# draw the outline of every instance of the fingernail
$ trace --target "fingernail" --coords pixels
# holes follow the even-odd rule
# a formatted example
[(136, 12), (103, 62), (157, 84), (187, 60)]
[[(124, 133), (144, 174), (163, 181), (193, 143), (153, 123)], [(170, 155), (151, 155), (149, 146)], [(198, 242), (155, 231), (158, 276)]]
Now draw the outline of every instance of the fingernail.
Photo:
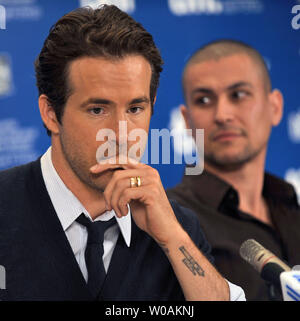
[(98, 165), (97, 164), (93, 166), (90, 168), (90, 171), (95, 171), (97, 169)]

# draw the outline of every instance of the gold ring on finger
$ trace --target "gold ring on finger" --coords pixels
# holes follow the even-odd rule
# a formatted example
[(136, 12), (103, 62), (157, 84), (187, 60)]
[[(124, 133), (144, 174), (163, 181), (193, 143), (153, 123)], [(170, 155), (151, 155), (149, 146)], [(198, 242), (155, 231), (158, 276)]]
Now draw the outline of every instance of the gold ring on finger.
[(131, 177), (130, 180), (130, 186), (131, 188), (139, 186), (138, 185), (137, 178), (135, 177)]

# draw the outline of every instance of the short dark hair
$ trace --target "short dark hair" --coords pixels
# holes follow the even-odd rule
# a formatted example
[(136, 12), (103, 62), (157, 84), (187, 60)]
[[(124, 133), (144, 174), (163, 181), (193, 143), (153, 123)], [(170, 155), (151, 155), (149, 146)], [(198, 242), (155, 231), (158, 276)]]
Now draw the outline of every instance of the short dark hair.
[(272, 88), (271, 80), (267, 66), (261, 54), (255, 49), (249, 45), (241, 41), (230, 39), (221, 39), (219, 40), (213, 41), (201, 47), (194, 53), (191, 56), (186, 63), (183, 73), (182, 80), (183, 92), (184, 90), (184, 77), (187, 67), (193, 64), (199, 63), (213, 59), (217, 60), (225, 57), (237, 54), (244, 54), (251, 58), (258, 66), (259, 69), (262, 73), (264, 80), (264, 85), (267, 92), (269, 92)]
[[(37, 84), (39, 95), (44, 94), (48, 97), (49, 103), (54, 110), (58, 121), (61, 122), (65, 105), (71, 93), (71, 89), (68, 83), (68, 78), (69, 66), (72, 61), (81, 57), (104, 57), (109, 59), (124, 58), (126, 55), (135, 54), (143, 56), (150, 64), (152, 72), (150, 88), (150, 97), (153, 113), (153, 105), (159, 83), (159, 79), (162, 68), (163, 61), (159, 51), (155, 44), (152, 36), (145, 30), (141, 24), (137, 22), (130, 16), (113, 5), (104, 5), (96, 9), (93, 9), (89, 7), (79, 8), (72, 11), (60, 18), (50, 29), (49, 34), (44, 43), (41, 51), (35, 61), (36, 84)], [(48, 135), (52, 134), (46, 127)]]

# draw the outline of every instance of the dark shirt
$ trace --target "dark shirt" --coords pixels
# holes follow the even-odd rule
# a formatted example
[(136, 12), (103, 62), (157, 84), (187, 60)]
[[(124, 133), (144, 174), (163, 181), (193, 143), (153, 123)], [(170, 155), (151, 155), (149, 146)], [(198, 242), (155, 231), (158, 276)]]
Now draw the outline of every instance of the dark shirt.
[(281, 300), (281, 293), (277, 291), (260, 277), (257, 271), (240, 257), (239, 252), (240, 245), (247, 239), (254, 239), (291, 266), (300, 264), (300, 210), (295, 191), (291, 185), (276, 177), (266, 173), (264, 178), (263, 195), (268, 206), (272, 222), (272, 226), (263, 223), (252, 216), (239, 210), (239, 197), (237, 192), (232, 186), (209, 172), (205, 171), (200, 175), (194, 175), (184, 176), (182, 182), (175, 187), (167, 191), (168, 196), (176, 200), (181, 204), (192, 209), (198, 216), (201, 225), (212, 248), (212, 254), (215, 260), (215, 265), (222, 275), (230, 281), (244, 288), (247, 300)]

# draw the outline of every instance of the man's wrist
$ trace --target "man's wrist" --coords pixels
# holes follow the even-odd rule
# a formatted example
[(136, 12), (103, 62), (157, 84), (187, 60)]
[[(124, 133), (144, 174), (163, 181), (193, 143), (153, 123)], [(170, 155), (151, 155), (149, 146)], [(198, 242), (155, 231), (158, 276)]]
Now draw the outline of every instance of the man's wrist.
[(190, 244), (191, 240), (188, 234), (182, 227), (179, 222), (178, 225), (174, 227), (170, 228), (170, 233), (162, 240), (156, 240), (159, 245), (165, 252), (167, 254), (172, 250), (179, 250), (180, 247), (185, 246), (188, 244)]

